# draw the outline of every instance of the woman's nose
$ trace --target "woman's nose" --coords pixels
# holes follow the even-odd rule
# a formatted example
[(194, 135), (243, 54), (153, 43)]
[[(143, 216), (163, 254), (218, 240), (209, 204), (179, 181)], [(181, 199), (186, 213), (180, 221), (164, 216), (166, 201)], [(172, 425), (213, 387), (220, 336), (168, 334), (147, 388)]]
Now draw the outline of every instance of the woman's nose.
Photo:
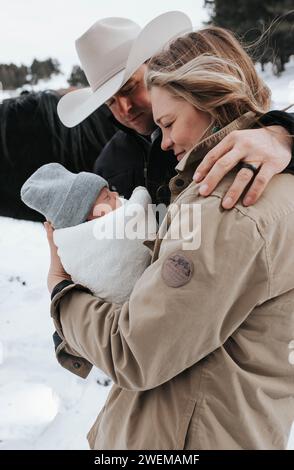
[(166, 136), (167, 137), (162, 137), (161, 147), (163, 151), (166, 151), (171, 149), (173, 145), (173, 142), (170, 137)]

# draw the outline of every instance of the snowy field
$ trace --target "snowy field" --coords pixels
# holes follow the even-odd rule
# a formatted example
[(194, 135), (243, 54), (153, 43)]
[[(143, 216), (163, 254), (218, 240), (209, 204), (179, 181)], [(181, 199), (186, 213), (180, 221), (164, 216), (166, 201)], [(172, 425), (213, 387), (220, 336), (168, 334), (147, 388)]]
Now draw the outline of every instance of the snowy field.
[(98, 369), (92, 370), (87, 380), (81, 379), (59, 366), (55, 358), (52, 336), (53, 325), (49, 312), (49, 294), (46, 287), (46, 279), (49, 257), (45, 231), (41, 223), (22, 221), (0, 217), (0, 257), (1, 261), (0, 280), (0, 449), (87, 449), (88, 445), (85, 436), (95, 418), (105, 401), (110, 388), (99, 384), (110, 383), (109, 379)]
[[(53, 325), (49, 313), (49, 296), (46, 286), (46, 278), (49, 261), (49, 255), (45, 232), (42, 224), (0, 217), (0, 404), (0, 449), (88, 449), (86, 434), (105, 401), (110, 389), (109, 379), (99, 370), (94, 368), (86, 380), (78, 378), (61, 367), (56, 361), (52, 339)], [(263, 75), (273, 92), (273, 109), (281, 109), (294, 101), (294, 60), (287, 67), (286, 73), (279, 78), (273, 77), (268, 67)], [(294, 432), (292, 432), (288, 447), (294, 450)], [(54, 88), (49, 83), (47, 88)]]

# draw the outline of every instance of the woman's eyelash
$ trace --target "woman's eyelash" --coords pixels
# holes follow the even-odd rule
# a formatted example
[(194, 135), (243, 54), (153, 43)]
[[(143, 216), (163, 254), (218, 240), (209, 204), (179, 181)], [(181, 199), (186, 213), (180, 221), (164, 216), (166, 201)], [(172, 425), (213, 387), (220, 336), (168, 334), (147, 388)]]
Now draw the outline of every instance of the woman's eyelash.
[(170, 124), (163, 125), (163, 128), (169, 128), (172, 124), (173, 123), (168, 123)]

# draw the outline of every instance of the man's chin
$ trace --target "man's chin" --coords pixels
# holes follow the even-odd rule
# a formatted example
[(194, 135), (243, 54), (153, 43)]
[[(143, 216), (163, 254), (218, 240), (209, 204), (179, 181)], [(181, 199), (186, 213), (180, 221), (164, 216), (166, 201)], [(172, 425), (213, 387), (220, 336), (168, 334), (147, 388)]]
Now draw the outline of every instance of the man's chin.
[(135, 125), (131, 127), (134, 130), (138, 133), (145, 136), (150, 136), (154, 130), (155, 128), (155, 126), (151, 127), (152, 126), (136, 125), (135, 127)]

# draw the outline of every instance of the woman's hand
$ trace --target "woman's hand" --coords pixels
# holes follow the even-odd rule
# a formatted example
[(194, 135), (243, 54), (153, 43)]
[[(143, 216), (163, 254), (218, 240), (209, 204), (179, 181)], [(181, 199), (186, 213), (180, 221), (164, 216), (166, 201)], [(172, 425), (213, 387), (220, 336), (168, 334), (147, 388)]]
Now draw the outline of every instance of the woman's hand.
[(238, 200), (250, 181), (250, 186), (243, 200), (243, 205), (248, 206), (254, 204), (259, 198), (273, 176), (283, 171), (288, 165), (291, 159), (291, 155), (292, 139), (284, 128), (280, 126), (271, 126), (266, 128), (246, 130), (237, 130), (232, 132), (210, 151), (206, 155), (198, 167), (193, 178), (197, 183), (201, 181), (201, 185), (199, 191), (202, 196), (208, 196), (227, 173), (236, 165), (241, 161), (253, 164), (255, 167), (260, 168), (258, 174), (253, 178), (252, 170), (244, 168), (239, 171), (233, 183), (225, 195), (222, 204), (223, 208), (228, 209), (232, 208)]
[(53, 236), (53, 232), (54, 230), (49, 222), (45, 222), (44, 225), (47, 235), (50, 251), (50, 256), (51, 258), (49, 271), (48, 273), (47, 284), (49, 292), (51, 293), (54, 287), (60, 282), (66, 279), (71, 281), (71, 277), (65, 272), (59, 257), (57, 253), (57, 248), (54, 243)]

